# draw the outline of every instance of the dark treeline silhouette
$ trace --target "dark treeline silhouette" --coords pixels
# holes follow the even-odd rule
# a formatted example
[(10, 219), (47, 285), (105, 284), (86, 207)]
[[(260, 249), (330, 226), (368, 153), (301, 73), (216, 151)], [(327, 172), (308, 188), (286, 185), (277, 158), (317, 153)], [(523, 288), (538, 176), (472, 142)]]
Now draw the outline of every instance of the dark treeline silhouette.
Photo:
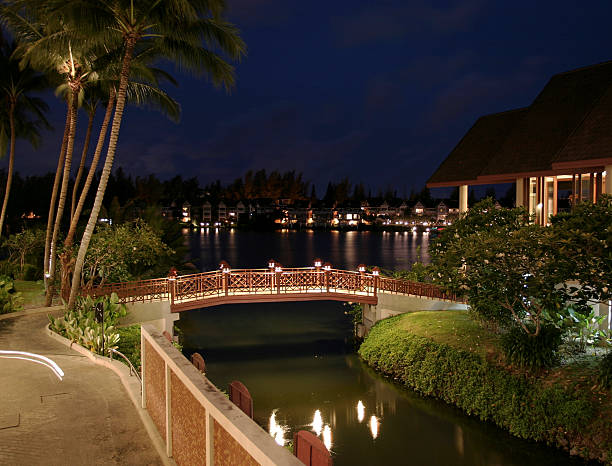
[[(265, 199), (289, 199), (293, 201), (309, 201), (326, 206), (356, 204), (366, 201), (371, 205), (377, 205), (383, 202), (399, 205), (403, 200), (412, 205), (419, 201), (428, 207), (436, 204), (428, 188), (413, 191), (405, 198), (399, 198), (395, 189), (390, 186), (383, 190), (378, 190), (374, 193), (362, 183), (352, 184), (348, 178), (335, 182), (329, 182), (321, 200), (317, 195), (315, 186), (303, 178), (302, 174), (295, 171), (281, 172), (277, 171), (267, 172), (265, 170), (249, 171), (243, 176), (227, 184), (222, 184), (220, 180), (201, 186), (196, 177), (186, 179), (179, 175), (167, 180), (161, 180), (153, 174), (146, 176), (132, 176), (119, 167), (111, 174), (103, 203), (103, 214), (111, 212), (116, 219), (118, 210), (134, 208), (141, 210), (150, 206), (179, 206), (186, 202), (196, 206), (207, 200), (211, 202)], [(26, 224), (38, 223), (46, 219), (53, 177), (52, 173), (40, 176), (34, 175), (22, 177), (20, 173), (15, 173), (13, 184), (14, 196), (8, 206), (6, 227), (9, 234), (21, 231)], [(85, 209), (86, 213), (91, 208), (94, 193), (90, 193)], [(6, 171), (0, 171), (0, 187), (6, 183)], [(458, 190), (454, 189), (450, 196), (451, 200), (458, 200)], [(476, 202), (474, 192), (470, 190), (470, 202)], [(495, 197), (492, 189), (487, 191), (487, 195)], [(97, 183), (100, 176), (98, 172), (93, 183)], [(499, 200), (504, 204), (505, 197)]]

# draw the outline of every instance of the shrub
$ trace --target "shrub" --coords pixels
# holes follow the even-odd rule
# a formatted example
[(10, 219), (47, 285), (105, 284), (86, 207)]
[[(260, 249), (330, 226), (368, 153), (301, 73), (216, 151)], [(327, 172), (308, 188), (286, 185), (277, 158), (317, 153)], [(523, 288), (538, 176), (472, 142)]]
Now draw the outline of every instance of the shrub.
[(25, 264), (22, 274), (22, 279), (26, 281), (36, 281), (42, 279), (42, 273), (41, 269), (31, 264)]
[(512, 327), (507, 333), (502, 336), (501, 343), (507, 362), (526, 368), (533, 369), (537, 369), (551, 367), (558, 363), (558, 357), (557, 352), (562, 340), (560, 330), (552, 325), (541, 326), (540, 332), (537, 336), (533, 336), (533, 331), (528, 334), (522, 329), (517, 326)]
[(0, 276), (0, 314), (6, 314), (22, 309), (23, 300), (20, 293), (15, 290), (14, 283), (10, 277), (4, 276)]
[[(119, 318), (125, 316), (127, 312), (124, 304), (118, 304), (118, 296), (114, 293), (110, 296), (94, 299), (88, 296), (78, 298), (74, 308), (66, 311), (62, 318), (55, 319), (49, 315), (50, 328), (61, 335), (85, 347), (94, 353), (102, 354), (102, 346), (107, 350), (111, 348), (116, 349), (120, 337), (116, 327)], [(95, 317), (95, 308), (101, 302), (103, 306), (104, 319), (103, 324), (98, 322)]]
[(7, 260), (2, 260), (4, 261), (0, 261), (0, 276), (5, 277), (14, 278), (18, 268), (16, 265), (11, 262)]
[(117, 346), (117, 350), (124, 354), (127, 357), (137, 370), (140, 370), (141, 362), (141, 328), (139, 324), (137, 325), (133, 325), (126, 327), (118, 328), (117, 331), (119, 335), (119, 340)]
[(484, 421), (491, 421), (519, 437), (539, 441), (556, 442), (558, 432), (579, 431), (590, 421), (594, 413), (594, 408), (586, 393), (565, 388), (560, 385), (547, 386), (530, 377), (510, 373), (473, 353), (435, 342), (425, 337), (409, 334), (397, 326), (398, 316), (380, 322), (374, 326), (358, 352), (367, 364), (423, 395), (432, 396), (454, 405)]
[(606, 355), (601, 361), (599, 365), (599, 375), (598, 377), (600, 384), (607, 388), (612, 388), (612, 351), (609, 351)]

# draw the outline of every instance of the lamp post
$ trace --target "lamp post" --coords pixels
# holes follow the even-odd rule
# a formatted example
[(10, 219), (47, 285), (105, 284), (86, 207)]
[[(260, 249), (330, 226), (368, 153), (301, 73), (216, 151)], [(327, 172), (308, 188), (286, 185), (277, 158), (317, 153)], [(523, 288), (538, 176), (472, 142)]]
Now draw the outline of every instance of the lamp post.
[(325, 274), (325, 284), (326, 292), (328, 292), (329, 294), (330, 284), (330, 273), (332, 265), (330, 262), (327, 262), (323, 265), (323, 269)]
[(101, 324), (102, 334), (102, 355), (104, 355), (105, 346), (104, 329), (104, 306), (103, 302), (97, 302), (94, 308), (95, 316), (96, 321), (100, 324)]
[(277, 262), (276, 261), (274, 269), (277, 292), (279, 294), (280, 294), (281, 282), (282, 266), (283, 265)]
[(365, 279), (366, 266), (363, 264), (359, 264), (357, 268), (360, 275), (359, 276), (359, 290), (363, 292), (365, 282), (364, 277)]
[(377, 289), (379, 276), (380, 270), (378, 267), (374, 267), (372, 271), (372, 274), (374, 278), (373, 283), (373, 293), (375, 297), (377, 294)]

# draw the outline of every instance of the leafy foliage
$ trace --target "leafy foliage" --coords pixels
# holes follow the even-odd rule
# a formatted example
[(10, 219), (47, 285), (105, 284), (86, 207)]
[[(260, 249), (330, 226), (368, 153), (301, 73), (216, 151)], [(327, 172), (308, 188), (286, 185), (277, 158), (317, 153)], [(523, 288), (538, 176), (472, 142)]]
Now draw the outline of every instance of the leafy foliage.
[(526, 333), (520, 328), (515, 326), (502, 336), (502, 346), (507, 362), (531, 369), (536, 369), (550, 367), (554, 366), (558, 361), (557, 351), (562, 341), (561, 332), (557, 327), (550, 325), (544, 325), (538, 336)]
[(445, 344), (437, 343), (425, 337), (410, 334), (401, 329), (398, 324), (402, 315), (381, 321), (375, 325), (358, 352), (367, 364), (421, 394), (441, 399), (484, 421), (490, 421), (519, 437), (556, 444), (567, 444), (565, 435), (580, 431), (592, 420), (595, 412), (592, 402), (585, 391), (569, 389), (560, 384), (544, 384), (536, 378), (512, 373), (489, 362), (485, 358), (471, 352), (457, 349)]
[[(80, 297), (76, 300), (74, 309), (67, 309), (63, 317), (56, 319), (49, 315), (50, 326), (52, 330), (95, 353), (102, 354), (102, 345), (107, 350), (111, 348), (116, 349), (119, 342), (120, 336), (116, 328), (119, 319), (127, 314), (125, 305), (119, 304), (117, 295), (113, 293), (110, 297), (103, 297), (94, 299), (90, 297)], [(95, 308), (101, 302), (103, 306), (104, 320), (103, 324), (98, 322), (95, 317)]]
[(137, 370), (140, 370), (141, 364), (141, 328), (140, 324), (118, 328), (117, 331), (119, 335), (118, 347), (117, 349), (127, 357)]
[(599, 381), (603, 386), (608, 388), (612, 388), (612, 351), (609, 351), (602, 359), (600, 363), (599, 370)]
[[(35, 280), (43, 277), (37, 277), (38, 271), (35, 264), (40, 263), (40, 258), (43, 253), (45, 236), (45, 232), (40, 229), (26, 229), (21, 232), (10, 236), (5, 243), (9, 251), (9, 260), (16, 265), (18, 276), (25, 280)], [(32, 268), (35, 267), (33, 272), (27, 270)], [(29, 276), (25, 277), (27, 271)]]
[(107, 226), (99, 227), (98, 231), (94, 234), (85, 260), (84, 278), (89, 282), (109, 282), (124, 281), (142, 277), (147, 275), (148, 270), (162, 259), (172, 253), (171, 249), (166, 246), (148, 224), (139, 220), (131, 224), (125, 224), (117, 226)]
[(4, 276), (0, 276), (0, 314), (4, 314), (14, 312), (20, 310), (22, 307), (23, 300), (20, 293), (15, 290), (14, 283), (11, 278)]

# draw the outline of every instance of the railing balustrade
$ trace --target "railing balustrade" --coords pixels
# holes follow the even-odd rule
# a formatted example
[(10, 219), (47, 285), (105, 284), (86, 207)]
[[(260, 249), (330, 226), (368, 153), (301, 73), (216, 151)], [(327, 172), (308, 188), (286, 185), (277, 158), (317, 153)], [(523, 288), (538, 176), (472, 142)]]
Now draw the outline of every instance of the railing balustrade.
[(226, 269), (187, 275), (150, 280), (105, 284), (84, 289), (82, 294), (96, 297), (108, 295), (114, 292), (118, 295), (120, 302), (146, 302), (170, 300), (172, 304), (211, 298), (257, 294), (288, 294), (333, 293), (345, 295), (376, 296), (378, 291), (389, 293), (411, 295), (430, 298), (457, 301), (456, 295), (445, 292), (435, 285), (379, 276), (373, 274), (337, 269), (322, 269), (318, 267), (275, 269), (231, 269)]

